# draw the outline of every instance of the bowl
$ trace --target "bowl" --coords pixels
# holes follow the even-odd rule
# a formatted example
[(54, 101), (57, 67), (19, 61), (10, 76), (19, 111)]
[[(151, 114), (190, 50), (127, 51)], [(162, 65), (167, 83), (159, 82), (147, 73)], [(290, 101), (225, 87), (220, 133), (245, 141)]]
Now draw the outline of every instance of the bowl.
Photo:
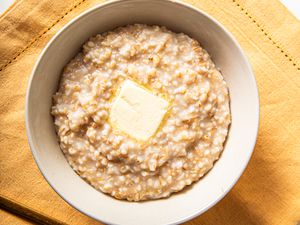
[[(58, 194), (71, 205), (80, 211), (95, 219), (109, 224), (136, 225), (176, 224), (181, 223), (203, 213), (222, 199), (238, 180), (245, 168), (251, 156), (256, 140), (259, 122), (259, 100), (257, 87), (253, 73), (244, 53), (234, 37), (217, 21), (198, 9), (184, 3), (171, 0), (124, 0), (104, 3), (86, 11), (70, 22), (55, 35), (43, 50), (34, 67), (29, 83), (26, 99), (26, 128), (30, 146), (37, 165), (47, 181)], [(59, 146), (52, 118), (50, 112), (52, 101), (52, 95), (56, 92), (63, 67), (73, 58), (85, 41), (95, 34), (110, 30), (116, 27), (134, 23), (139, 23), (163, 25), (176, 32), (182, 32), (196, 39), (209, 53), (215, 63), (221, 70), (229, 88), (231, 103), (232, 123), (223, 153), (210, 172), (192, 186), (166, 199), (140, 202), (130, 202), (117, 200), (96, 190), (77, 175), (68, 164)]]

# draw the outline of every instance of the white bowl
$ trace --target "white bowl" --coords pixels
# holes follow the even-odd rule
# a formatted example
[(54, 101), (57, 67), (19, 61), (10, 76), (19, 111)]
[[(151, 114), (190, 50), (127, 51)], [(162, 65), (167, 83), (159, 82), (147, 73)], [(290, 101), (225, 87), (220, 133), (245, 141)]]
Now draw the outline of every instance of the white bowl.
[[(164, 224), (175, 224), (183, 222), (203, 213), (223, 198), (238, 180), (245, 168), (251, 156), (256, 140), (259, 121), (259, 99), (255, 79), (250, 66), (241, 48), (231, 34), (223, 28), (221, 24), (203, 12), (189, 5), (175, 1), (149, 0), (127, 0), (110, 2), (95, 7), (85, 12), (66, 25), (59, 33), (55, 35), (45, 48), (38, 59), (29, 82), (26, 99), (26, 129), (31, 149), (40, 170), (53, 189), (64, 199), (75, 208), (99, 221), (111, 224), (149, 225)], [(123, 25), (137, 23), (142, 23), (163, 25), (176, 32), (183, 32), (198, 40), (209, 53), (216, 64), (221, 70), (229, 87), (231, 102), (232, 122), (223, 155), (208, 174), (189, 188), (166, 199), (136, 203), (117, 200), (98, 191), (84, 181), (71, 169), (59, 147), (50, 111), (53, 95), (57, 89), (60, 76), (63, 68), (78, 51), (84, 42), (94, 35)]]

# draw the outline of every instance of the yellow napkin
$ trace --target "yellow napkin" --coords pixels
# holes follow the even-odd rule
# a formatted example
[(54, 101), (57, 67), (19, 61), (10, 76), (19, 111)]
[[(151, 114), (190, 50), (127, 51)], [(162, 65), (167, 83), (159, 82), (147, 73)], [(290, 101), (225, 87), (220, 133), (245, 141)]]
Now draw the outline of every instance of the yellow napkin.
[[(297, 224), (300, 219), (300, 67), (300, 22), (277, 0), (188, 0), (186, 1), (205, 11), (221, 22), (237, 39), (245, 51), (254, 69), (260, 93), (261, 115), (261, 121), (258, 140), (253, 156), (243, 176), (225, 198), (209, 211), (187, 223), (188, 224)], [(27, 208), (30, 212), (34, 212), (42, 218), (47, 218), (54, 223), (81, 224), (100, 224), (75, 210), (61, 199), (50, 187), (40, 173), (32, 157), (27, 141), (24, 125), (24, 107), (25, 93), (29, 76), (35, 61), (45, 45), (58, 30), (71, 19), (92, 6), (103, 2), (98, 0), (18, 0), (0, 19), (0, 175), (0, 206)], [(8, 222), (13, 221), (8, 213), (1, 212), (0, 221)], [(19, 219), (15, 224), (22, 224)]]
[(1, 211), (0, 209), (0, 218), (1, 224), (14, 225), (32, 225), (31, 221), (24, 219), (20, 217), (16, 217), (15, 215), (11, 214), (10, 213), (3, 210)]

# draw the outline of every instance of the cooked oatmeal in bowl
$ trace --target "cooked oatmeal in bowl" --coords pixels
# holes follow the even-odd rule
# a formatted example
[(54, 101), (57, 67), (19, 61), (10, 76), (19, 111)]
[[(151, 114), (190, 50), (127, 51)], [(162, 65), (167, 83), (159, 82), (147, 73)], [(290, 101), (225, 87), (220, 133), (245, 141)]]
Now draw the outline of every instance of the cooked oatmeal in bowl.
[[(87, 10), (64, 26), (47, 44), (37, 60), (30, 77), (26, 94), (25, 121), (28, 140), (35, 161), (45, 179), (55, 192), (71, 206), (88, 216), (105, 224), (140, 225), (161, 225), (180, 224), (204, 213), (222, 199), (238, 181), (251, 158), (257, 137), (259, 121), (259, 98), (254, 75), (245, 54), (237, 41), (220, 23), (204, 12), (181, 1), (167, 0), (116, 0), (97, 5)], [(83, 216), (80, 224), (93, 223), (91, 219)]]
[(175, 33), (164, 27), (138, 24), (123, 27), (92, 37), (84, 44), (81, 52), (77, 54), (65, 68), (62, 75), (58, 91), (55, 95), (51, 112), (54, 117), (56, 130), (61, 148), (68, 162), (75, 172), (95, 188), (116, 198), (137, 201), (164, 198), (197, 181), (209, 171), (221, 154), (231, 121), (228, 89), (222, 76), (208, 54), (197, 41), (182, 33)]

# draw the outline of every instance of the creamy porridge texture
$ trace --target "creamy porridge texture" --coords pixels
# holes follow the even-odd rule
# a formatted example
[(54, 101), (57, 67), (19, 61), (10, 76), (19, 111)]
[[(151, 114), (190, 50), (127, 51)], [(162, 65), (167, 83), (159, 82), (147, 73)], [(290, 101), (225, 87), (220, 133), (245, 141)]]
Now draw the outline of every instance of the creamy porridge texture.
[[(198, 180), (213, 167), (213, 163), (219, 158), (229, 129), (230, 119), (229, 96), (225, 81), (205, 50), (201, 48), (198, 42), (184, 34), (172, 32), (163, 27), (137, 24), (124, 27), (93, 37), (83, 46), (83, 50), (66, 66), (63, 72), (58, 91), (54, 96), (52, 111), (61, 149), (70, 165), (80, 176), (97, 189), (109, 194), (119, 199), (126, 199), (130, 201), (136, 201), (162, 198), (180, 190)], [(155, 120), (157, 125), (151, 127), (151, 132), (147, 131), (141, 140), (130, 134), (135, 131), (129, 128), (130, 132), (126, 133), (126, 123), (118, 117), (118, 112), (128, 112), (117, 101), (127, 81), (137, 86), (137, 92), (141, 88), (145, 90), (158, 101), (162, 102), (161, 106), (155, 106), (153, 110), (166, 110), (158, 114), (161, 118)], [(146, 124), (151, 115), (142, 117), (138, 112), (132, 116)], [(125, 128), (119, 130), (116, 121)], [(147, 101), (138, 107), (147, 107)]]

